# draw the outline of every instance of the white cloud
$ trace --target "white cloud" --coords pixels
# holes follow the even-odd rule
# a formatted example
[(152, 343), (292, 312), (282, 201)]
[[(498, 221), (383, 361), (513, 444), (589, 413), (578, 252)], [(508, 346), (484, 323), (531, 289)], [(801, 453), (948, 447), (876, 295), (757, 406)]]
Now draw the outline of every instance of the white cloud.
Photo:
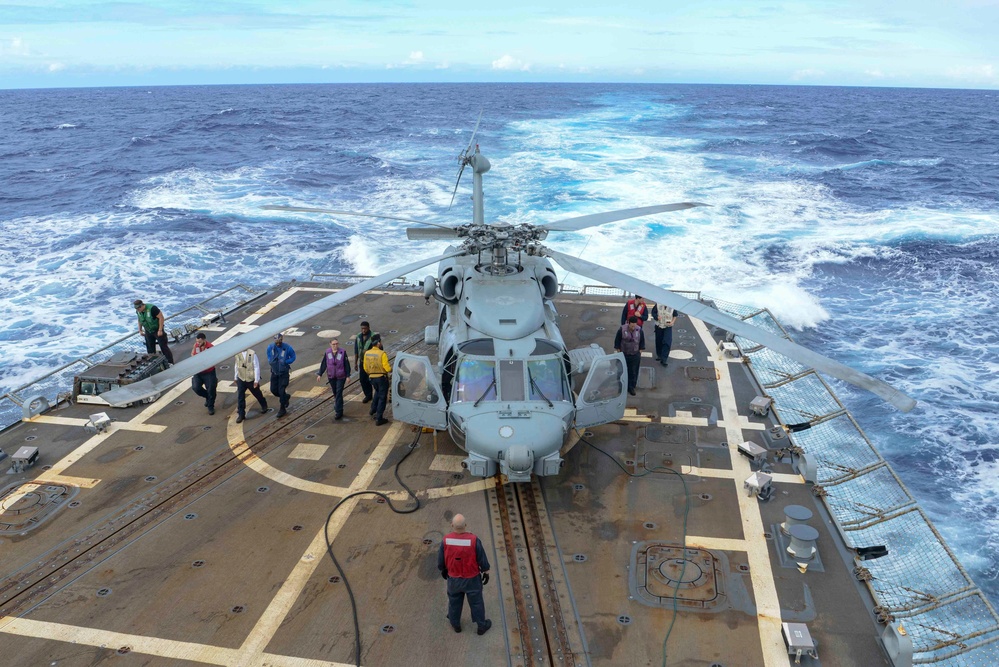
[(47, 68), (49, 72), (57, 72), (61, 71), (65, 69), (65, 64), (60, 62), (54, 62), (49, 64)]
[(447, 61), (443, 61), (445, 62), (438, 63), (435, 67), (435, 69), (449, 69), (450, 65)]
[(870, 77), (875, 78), (885, 78), (886, 75), (879, 69), (875, 69), (871, 70), (865, 70), (865, 74)]
[(525, 63), (507, 54), (498, 59), (491, 62), (491, 65), (493, 70), (502, 70), (511, 71), (516, 70), (525, 71), (529, 71), (531, 67), (530, 63)]
[(990, 64), (981, 64), (979, 65), (967, 66), (951, 68), (947, 73), (950, 78), (956, 79), (965, 82), (971, 82), (981, 84), (999, 84), (999, 73), (994, 65)]
[(421, 64), (424, 60), (424, 53), (421, 51), (412, 51), (407, 60), (405, 60), (403, 64), (411, 65), (416, 64)]
[(795, 81), (810, 79), (819, 79), (825, 77), (825, 73), (823, 70), (811, 69), (801, 69), (803, 70), (798, 70), (792, 74), (791, 79)]
[(27, 57), (33, 55), (26, 42), (20, 36), (5, 40), (0, 40), (0, 55)]

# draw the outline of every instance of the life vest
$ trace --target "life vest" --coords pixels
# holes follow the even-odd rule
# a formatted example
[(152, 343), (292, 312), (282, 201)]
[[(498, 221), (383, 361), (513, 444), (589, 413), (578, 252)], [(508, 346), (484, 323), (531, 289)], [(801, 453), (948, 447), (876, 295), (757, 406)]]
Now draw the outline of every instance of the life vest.
[(256, 381), (253, 362), (255, 354), (252, 349), (237, 354), (235, 358), (236, 371), (239, 379), (244, 382), (252, 383)]
[(451, 533), (444, 537), (444, 548), (445, 564), (449, 577), (464, 578), (472, 578), (478, 576), (480, 572), (479, 566), (477, 561), (476, 546), (477, 537), (471, 532)]
[[(204, 349), (200, 349), (195, 345), (192, 350), (192, 357), (214, 346), (211, 342), (207, 342)], [(198, 373), (207, 373), (211, 372), (215, 370), (214, 366), (203, 370)], [(252, 372), (252, 365), (251, 367), (251, 374)]]
[(675, 317), (675, 312), (673, 308), (658, 303), (656, 311), (658, 316), (656, 320), (656, 327), (661, 328), (667, 328), (673, 325), (668, 324)]
[(370, 377), (375, 377), (387, 375), (383, 362), (383, 358), (387, 360), (387, 356), (385, 352), (378, 348), (371, 348), (364, 353), (363, 362), (363, 367), (365, 372)]
[(629, 325), (626, 324), (621, 327), (621, 351), (626, 355), (635, 355), (640, 353), (641, 327), (636, 327), (633, 332), (629, 330)]
[(364, 338), (362, 333), (358, 333), (355, 338), (355, 348), (359, 356), (363, 356), (372, 346), (372, 338), (378, 332), (369, 332), (367, 338)]
[(647, 304), (636, 305), (636, 300), (632, 299), (626, 303), (626, 313), (625, 322), (627, 323), (631, 316), (638, 316), (640, 326), (647, 318)]
[(338, 349), (335, 354), (331, 349), (327, 349), (325, 356), (326, 362), (326, 370), (328, 377), (336, 379), (344, 379), (347, 377), (346, 372), (346, 354), (343, 349)]
[(159, 324), (158, 317), (153, 316), (152, 312), (154, 308), (158, 310), (156, 306), (147, 303), (143, 312), (137, 312), (138, 319), (143, 328), (146, 332), (156, 334), (159, 330)]

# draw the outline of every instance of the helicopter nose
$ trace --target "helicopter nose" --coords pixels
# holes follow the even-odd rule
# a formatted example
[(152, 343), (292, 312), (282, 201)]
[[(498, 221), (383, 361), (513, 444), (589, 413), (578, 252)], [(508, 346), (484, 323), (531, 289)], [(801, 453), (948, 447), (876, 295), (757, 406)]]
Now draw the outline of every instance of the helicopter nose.
[(556, 474), (561, 466), (559, 451), (564, 440), (565, 424), (560, 416), (543, 412), (516, 411), (512, 413), (491, 413), (475, 415), (466, 421), (466, 448), (469, 454), (498, 461), (500, 471), (515, 483), (529, 481), (532, 474), (545, 475)]

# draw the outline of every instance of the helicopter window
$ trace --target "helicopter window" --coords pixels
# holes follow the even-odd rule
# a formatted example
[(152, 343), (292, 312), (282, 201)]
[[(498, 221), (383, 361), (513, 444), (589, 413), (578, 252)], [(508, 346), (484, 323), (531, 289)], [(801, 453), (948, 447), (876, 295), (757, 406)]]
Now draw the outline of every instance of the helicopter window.
[(500, 362), (500, 387), (502, 400), (507, 401), (525, 401), (525, 381), (523, 364), (523, 360), (504, 360)]
[(597, 403), (618, 398), (623, 392), (624, 388), (625, 368), (619, 359), (600, 359), (591, 370), (584, 388), (584, 400), (588, 403)]
[(467, 401), (472, 402), (477, 402), (481, 400), (497, 400), (495, 361), (463, 358), (458, 365), (455, 383), (455, 402)]
[(565, 381), (562, 372), (563, 366), (561, 360), (557, 358), (540, 360), (529, 360), (528, 365), (530, 396), (530, 400), (565, 401), (569, 400)]
[(552, 342), (544, 339), (535, 339), (535, 348), (531, 354), (533, 356), (537, 356), (553, 354), (561, 352), (561, 348)]
[(428, 382), (427, 375), (429, 368), (427, 364), (421, 360), (407, 359), (401, 359), (398, 365), (399, 372), (396, 381), (395, 391), (399, 397), (432, 404), (436, 404), (439, 399), (438, 393)]
[(465, 354), (480, 356), (494, 356), (494, 350), (493, 339), (489, 338), (481, 338), (467, 341), (459, 346), (460, 351)]

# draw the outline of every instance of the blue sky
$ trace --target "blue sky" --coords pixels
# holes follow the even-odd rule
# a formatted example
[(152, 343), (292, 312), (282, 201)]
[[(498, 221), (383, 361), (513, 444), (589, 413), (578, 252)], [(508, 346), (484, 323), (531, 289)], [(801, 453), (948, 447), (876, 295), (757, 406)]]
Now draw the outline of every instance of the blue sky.
[(0, 88), (228, 83), (436, 81), (547, 81), (733, 83), (999, 88), (999, 0), (806, 0), (774, 3), (749, 0), (607, 0), (463, 2), (352, 0), (138, 0), (111, 2), (91, 0), (0, 0)]

